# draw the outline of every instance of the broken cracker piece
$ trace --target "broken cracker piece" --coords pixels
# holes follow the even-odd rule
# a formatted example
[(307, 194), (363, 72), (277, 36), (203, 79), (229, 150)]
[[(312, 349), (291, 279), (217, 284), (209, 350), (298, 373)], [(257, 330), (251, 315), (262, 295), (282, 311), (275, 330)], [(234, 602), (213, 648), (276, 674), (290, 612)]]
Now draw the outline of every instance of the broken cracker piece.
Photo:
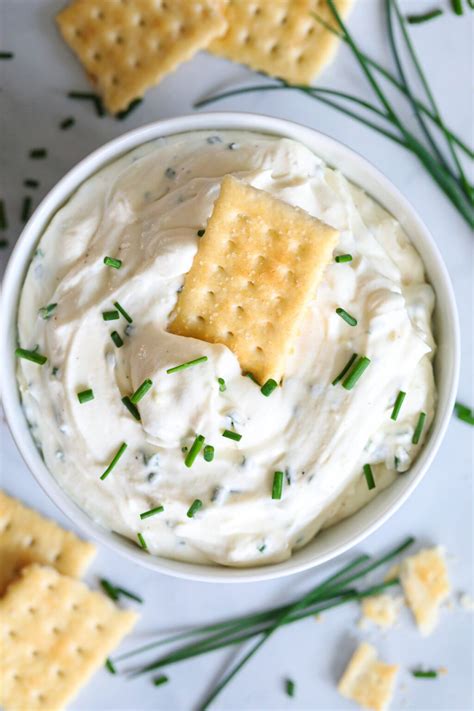
[(361, 609), (362, 615), (361, 622), (368, 620), (381, 627), (386, 629), (392, 627), (396, 622), (401, 603), (401, 599), (392, 596), (388, 594), (381, 594), (374, 596), (363, 598), (361, 604)]
[(338, 232), (305, 212), (228, 175), (222, 181), (221, 190), (190, 270), (186, 276), (183, 289), (179, 296), (174, 318), (169, 327), (171, 333), (226, 345), (236, 354), (243, 372), (250, 372), (261, 385), (270, 378), (280, 381), (284, 373), (285, 363), (305, 309), (312, 298), (338, 239)]
[(361, 643), (354, 653), (339, 683), (338, 688), (340, 694), (346, 698), (354, 701), (364, 708), (376, 711), (383, 711), (388, 708), (394, 692), (395, 680), (399, 669), (399, 665), (390, 665), (378, 660), (376, 648), (367, 643)]
[(133, 101), (143, 96), (147, 89), (159, 83), (163, 78), (225, 31), (226, 23), (218, 0), (175, 0), (168, 2), (161, 0), (74, 0), (71, 4), (58, 14), (56, 19), (63, 38), (82, 63), (92, 83), (102, 96), (106, 107), (112, 113), (125, 111)]
[(39, 563), (53, 566), (61, 573), (75, 577), (80, 577), (96, 553), (95, 545), (77, 538), (72, 532), (63, 529), (53, 521), (46, 518), (0, 490), (0, 595), (4, 592), (7, 586), (19, 573), (22, 568), (32, 563)]
[(91, 591), (81, 582), (62, 575), (52, 568), (33, 564), (23, 569), (21, 577), (10, 584), (0, 603), (1, 643), (0, 674), (2, 682), (0, 688), (0, 703), (6, 711), (55, 711), (63, 708), (77, 693), (97, 669), (103, 665), (108, 655), (131, 629), (138, 616), (133, 612), (120, 610), (103, 594)]
[(440, 604), (447, 598), (451, 589), (444, 555), (440, 546), (429, 549), (424, 549), (412, 556), (406, 558), (401, 562), (400, 579), (407, 602), (423, 635), (427, 635), (431, 633), (437, 624)]
[[(283, 79), (292, 84), (310, 84), (313, 79), (331, 60), (340, 41), (336, 35), (322, 25), (314, 16), (315, 13), (325, 22), (338, 31), (340, 30), (326, 0), (234, 0), (227, 0), (224, 5), (224, 11), (228, 26), (226, 32), (210, 44), (209, 51), (215, 54), (249, 66), (254, 69)], [(347, 15), (353, 0), (335, 0), (335, 4), (342, 19)]]

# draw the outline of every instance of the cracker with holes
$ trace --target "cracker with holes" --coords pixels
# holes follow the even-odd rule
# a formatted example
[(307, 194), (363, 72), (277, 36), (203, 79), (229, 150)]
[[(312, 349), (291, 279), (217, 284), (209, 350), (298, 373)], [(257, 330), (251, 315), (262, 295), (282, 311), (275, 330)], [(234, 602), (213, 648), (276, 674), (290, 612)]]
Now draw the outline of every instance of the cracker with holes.
[(342, 696), (354, 701), (364, 708), (376, 711), (383, 711), (387, 709), (393, 695), (396, 677), (399, 669), (399, 665), (390, 665), (380, 661), (377, 657), (377, 651), (372, 645), (362, 642), (354, 653), (338, 685), (338, 689)]
[(23, 567), (32, 563), (40, 563), (53, 566), (61, 573), (75, 577), (80, 577), (95, 554), (95, 547), (90, 543), (81, 540), (72, 533), (63, 529), (54, 522), (45, 518), (36, 512), (26, 507), (22, 503), (0, 491), (0, 596), (7, 586)]
[[(248, 65), (252, 68), (283, 79), (292, 84), (309, 84), (331, 59), (339, 42), (338, 37), (315, 19), (313, 14), (317, 14), (322, 20), (335, 28), (337, 24), (325, 0), (271, 0), (226, 0), (224, 11), (228, 25), (227, 32), (212, 42), (208, 50), (215, 54)], [(349, 11), (352, 0), (334, 0), (341, 17), (345, 17)]]
[(225, 31), (226, 23), (221, 11), (220, 0), (75, 0), (57, 15), (57, 22), (63, 38), (80, 60), (94, 86), (102, 96), (106, 107), (112, 114), (126, 110), (133, 101), (143, 96), (147, 89), (159, 83), (163, 78)]
[(171, 333), (227, 345), (238, 358), (242, 371), (251, 373), (260, 384), (271, 378), (279, 382), (284, 374), (285, 364), (306, 307), (312, 298), (337, 241), (338, 232), (305, 212), (228, 175), (223, 179), (220, 194), (214, 206), (213, 211), (178, 300), (175, 315), (169, 329)]
[(63, 708), (77, 693), (97, 669), (103, 665), (107, 657), (134, 625), (138, 616), (133, 612), (120, 610), (103, 594), (90, 591), (83, 583), (62, 575), (52, 568), (33, 564), (24, 569), (20, 578), (10, 584), (4, 597), (0, 600), (1, 642), (2, 655), (0, 660), (2, 683), (0, 690), (0, 703), (6, 711), (22, 709), (30, 711), (52, 711)]

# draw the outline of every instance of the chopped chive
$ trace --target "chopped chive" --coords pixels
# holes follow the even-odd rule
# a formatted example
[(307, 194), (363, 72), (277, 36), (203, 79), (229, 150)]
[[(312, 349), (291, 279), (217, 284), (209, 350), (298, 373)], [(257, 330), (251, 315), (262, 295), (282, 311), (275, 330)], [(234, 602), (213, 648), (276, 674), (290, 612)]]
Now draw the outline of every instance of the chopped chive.
[(109, 658), (107, 658), (104, 665), (107, 670), (112, 674), (114, 675), (116, 674), (116, 670), (112, 662)]
[(100, 477), (100, 480), (104, 480), (108, 476), (124, 453), (127, 448), (127, 445), (124, 441), (119, 448), (108, 466)]
[(193, 366), (208, 361), (208, 356), (202, 356), (195, 359), (186, 362), (168, 369), (167, 369), (166, 373), (171, 374), (188, 368)]
[(368, 489), (370, 490), (375, 488), (376, 486), (372, 470), (370, 464), (364, 464), (363, 469)]
[(25, 196), (22, 203), (21, 216), (21, 222), (26, 223), (31, 215), (32, 199), (30, 196)]
[(400, 390), (395, 401), (393, 409), (391, 415), (391, 420), (396, 421), (403, 403), (406, 396), (406, 392)]
[(137, 595), (123, 588), (114, 585), (109, 581), (105, 579), (99, 579), (99, 582), (104, 592), (114, 601), (118, 601), (121, 595), (122, 595), (140, 603), (143, 603), (143, 599)]
[(412, 442), (414, 445), (418, 444), (423, 430), (426, 418), (426, 412), (421, 412), (419, 416), (415, 430), (413, 435)]
[(105, 321), (118, 320), (120, 317), (118, 310), (112, 310), (110, 311), (102, 312), (103, 320)]
[(122, 402), (128, 410), (137, 421), (141, 421), (141, 417), (139, 412), (135, 405), (133, 404), (128, 396), (124, 396), (121, 400)]
[(203, 435), (197, 435), (185, 459), (185, 465), (189, 468), (191, 467), (204, 444), (205, 438)]
[(199, 499), (195, 499), (190, 507), (187, 512), (187, 517), (192, 518), (194, 517), (195, 513), (196, 513), (201, 509), (203, 505), (201, 500)]
[(111, 335), (111, 339), (112, 339), (117, 348), (119, 348), (123, 346), (123, 341), (121, 337), (118, 333), (117, 331), (113, 331), (110, 335)]
[(44, 307), (41, 307), (38, 312), (41, 317), (45, 320), (49, 319), (56, 308), (57, 307), (57, 303), (51, 303)]
[(152, 379), (146, 378), (143, 382), (139, 387), (133, 394), (130, 399), (131, 403), (135, 405), (141, 400), (150, 389), (153, 385)]
[(147, 544), (144, 537), (143, 536), (139, 531), (137, 534), (137, 536), (138, 542), (142, 549), (146, 550), (148, 549)]
[(20, 348), (15, 349), (15, 355), (20, 358), (26, 359), (39, 365), (42, 365), (47, 362), (47, 357), (35, 351), (32, 351)]
[(336, 263), (344, 263), (352, 261), (353, 258), (351, 254), (345, 254), (341, 255), (337, 255), (335, 258)]
[(295, 685), (294, 681), (290, 679), (286, 679), (285, 682), (285, 691), (288, 696), (292, 698), (294, 697), (295, 691)]
[(12, 52), (3, 51), (1, 52), (0, 53), (0, 60), (9, 60), (14, 58), (14, 53)]
[(222, 434), (222, 436), (235, 441), (240, 441), (242, 437), (242, 435), (232, 431), (225, 429)]
[(437, 678), (438, 674), (439, 673), (435, 670), (414, 670), (411, 672), (414, 678)]
[(41, 159), (46, 158), (47, 154), (47, 150), (44, 148), (34, 148), (36, 149), (31, 149), (29, 153), (29, 157), (32, 159)]
[(283, 479), (284, 475), (282, 471), (275, 471), (274, 474), (272, 489), (272, 499), (281, 499), (282, 493), (283, 483)]
[(94, 398), (94, 394), (92, 389), (87, 389), (85, 390), (77, 393), (77, 396), (80, 404), (83, 404), (93, 400)]
[(462, 0), (451, 0), (452, 8), (455, 13), (459, 16), (463, 14), (463, 11)]
[(216, 379), (219, 385), (219, 388), (220, 392), (224, 392), (226, 389), (226, 384), (224, 379), (220, 377)]
[(159, 686), (164, 684), (168, 682), (169, 678), (165, 675), (163, 674), (158, 676), (153, 679), (153, 685), (155, 686)]
[(105, 265), (116, 269), (120, 269), (122, 265), (122, 261), (118, 259), (107, 256), (105, 256), (103, 261)]
[(9, 243), (7, 239), (0, 239), (0, 249), (8, 247)]
[(262, 545), (258, 546), (257, 550), (261, 553), (263, 553), (266, 548), (266, 544), (260, 544)]
[(246, 377), (247, 377), (255, 383), (255, 384), (259, 385), (258, 381), (256, 379), (252, 373), (248, 372), (247, 372), (243, 374), (245, 378)]
[(115, 588), (119, 594), (129, 598), (141, 604), (143, 603), (143, 598), (123, 588), (119, 587)]
[(333, 387), (334, 386), (340, 382), (344, 377), (349, 370), (356, 359), (358, 355), (357, 353), (354, 353), (349, 360), (342, 370), (336, 377), (332, 382)]
[(124, 308), (118, 303), (120, 302), (114, 302), (115, 307), (126, 320), (130, 325), (133, 321), (132, 317), (128, 314)]
[(31, 188), (35, 188), (39, 187), (40, 184), (38, 180), (34, 179), (26, 179), (23, 181), (23, 185), (26, 187)]
[(144, 512), (140, 514), (140, 519), (143, 520), (145, 519), (153, 516), (164, 511), (164, 507), (161, 505)]
[(211, 445), (206, 445), (204, 448), (203, 452), (203, 456), (205, 460), (205, 461), (210, 462), (214, 459), (214, 447)]
[(101, 98), (97, 95), (92, 93), (84, 92), (71, 91), (66, 95), (70, 98), (78, 100), (85, 100), (93, 102), (97, 115), (101, 117), (105, 115), (103, 104)]
[(441, 9), (438, 8), (431, 11), (421, 14), (412, 14), (406, 16), (406, 21), (410, 24), (419, 24), (430, 20), (440, 16), (444, 13)]
[(8, 221), (7, 219), (4, 200), (0, 198), (0, 229), (3, 230), (7, 229), (8, 225)]
[(73, 117), (69, 117), (67, 118), (66, 118), (62, 121), (61, 122), (59, 126), (61, 130), (66, 130), (72, 127), (75, 123), (75, 119)]
[(356, 384), (371, 362), (369, 358), (365, 356), (358, 359), (350, 373), (347, 376), (341, 385), (347, 390), (353, 389)]
[(338, 315), (349, 325), (353, 327), (357, 325), (357, 319), (356, 319), (346, 311), (342, 308), (337, 308), (336, 311), (337, 315)]
[(136, 98), (131, 102), (125, 110), (119, 112), (114, 116), (118, 120), (122, 120), (126, 119), (129, 115), (131, 113), (143, 102), (143, 98)]
[(455, 403), (454, 411), (457, 417), (461, 420), (467, 423), (467, 424), (474, 425), (474, 412), (468, 407), (458, 402)]
[(260, 389), (262, 394), (267, 397), (270, 396), (273, 391), (278, 387), (278, 383), (273, 379), (268, 379)]
[(203, 235), (204, 236), (206, 230), (205, 229), (201, 229), (197, 231), (197, 235), (200, 239)]

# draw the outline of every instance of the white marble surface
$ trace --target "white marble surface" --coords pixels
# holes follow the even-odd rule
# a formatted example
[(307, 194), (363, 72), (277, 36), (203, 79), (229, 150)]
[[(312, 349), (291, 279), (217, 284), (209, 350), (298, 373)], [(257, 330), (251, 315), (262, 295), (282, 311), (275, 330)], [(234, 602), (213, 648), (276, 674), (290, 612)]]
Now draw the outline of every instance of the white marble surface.
[[(10, 250), (19, 233), (21, 204), (24, 194), (31, 194), (35, 204), (68, 169), (97, 146), (127, 130), (151, 121), (191, 112), (193, 100), (239, 81), (254, 82), (257, 78), (243, 68), (201, 53), (147, 95), (145, 102), (124, 124), (108, 118), (98, 119), (88, 105), (66, 99), (68, 89), (89, 90), (82, 71), (57, 34), (53, 21), (54, 13), (65, 3), (61, 0), (0, 0), (0, 49), (15, 51), (14, 62), (0, 61), (1, 109), (0, 144), (0, 192), (8, 207)], [(277, 633), (218, 699), (215, 709), (349, 709), (352, 705), (339, 697), (334, 686), (358, 639), (374, 640), (384, 659), (402, 664), (393, 709), (464, 711), (473, 707), (472, 661), (473, 617), (455, 605), (443, 611), (441, 624), (429, 640), (419, 636), (407, 612), (403, 614), (399, 626), (388, 634), (357, 628), (358, 610), (354, 605), (327, 613), (318, 624), (312, 618)], [(468, 229), (413, 157), (381, 137), (316, 102), (299, 95), (278, 93), (229, 99), (215, 108), (259, 112), (300, 121), (343, 141), (372, 161), (406, 194), (434, 234), (452, 277), (460, 311), (462, 334), (462, 360), (459, 399), (473, 405), (472, 295), (473, 241)], [(447, 547), (454, 592), (472, 591), (472, 462), (472, 429), (454, 418), (434, 464), (412, 497), (390, 521), (358, 549), (377, 554), (412, 533), (421, 544), (442, 543)], [(140, 625), (125, 647), (149, 637), (156, 631), (257, 609), (293, 597), (336, 567), (331, 565), (284, 580), (250, 585), (205, 585), (150, 574), (102, 548), (86, 579), (93, 584), (102, 575), (141, 593), (145, 598)], [(412, 35), (449, 124), (468, 140), (472, 140), (473, 113), (471, 105), (473, 14), (458, 18), (450, 10), (448, 0), (438, 0), (447, 12), (442, 19), (413, 28)], [(164, 709), (191, 710), (233, 657), (226, 651), (169, 668), (171, 684), (155, 689), (146, 678), (131, 682), (99, 671), (71, 707), (76, 711)], [(72, 527), (39, 489), (20, 457), (2, 421), (2, 487), (44, 513)], [(388, 49), (383, 29), (381, 0), (359, 0), (350, 22), (352, 29), (369, 52), (388, 64)], [(321, 85), (346, 87), (368, 97), (369, 91), (348, 52), (343, 50), (321, 79)], [(415, 680), (408, 671), (419, 663), (428, 667), (447, 666), (448, 674), (434, 681)], [(296, 696), (292, 701), (283, 694), (282, 679), (288, 675), (297, 682)], [(46, 161), (29, 161), (28, 150), (36, 146), (49, 148)], [(29, 193), (21, 185), (24, 177), (39, 178), (42, 187)], [(404, 9), (432, 8), (433, 3), (422, 0), (403, 1)], [(77, 124), (69, 131), (58, 131), (59, 120), (74, 115)], [(9, 249), (1, 251), (2, 272)], [(407, 109), (407, 122), (414, 124)]]

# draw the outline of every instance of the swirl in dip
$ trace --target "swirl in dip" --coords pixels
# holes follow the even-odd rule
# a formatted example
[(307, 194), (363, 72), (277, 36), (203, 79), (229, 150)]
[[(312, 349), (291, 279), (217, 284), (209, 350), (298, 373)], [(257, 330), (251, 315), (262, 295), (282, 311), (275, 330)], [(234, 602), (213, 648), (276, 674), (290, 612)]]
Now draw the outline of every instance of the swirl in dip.
[[(23, 359), (18, 361), (18, 378), (27, 419), (49, 469), (71, 497), (98, 523), (136, 541), (140, 531), (151, 554), (195, 562), (242, 566), (281, 561), (312, 538), (322, 528), (354, 512), (411, 466), (432, 420), (436, 397), (431, 360), (435, 348), (430, 324), (435, 295), (425, 280), (423, 263), (398, 222), (369, 197), (296, 141), (246, 132), (192, 132), (148, 143), (115, 161), (86, 181), (52, 219), (39, 242), (22, 290), (18, 321), (20, 346), (45, 353), (49, 361), (41, 366)], [(224, 175), (231, 174), (304, 210), (341, 231), (336, 254), (352, 254), (352, 262), (330, 264), (307, 312), (281, 386), (268, 397), (242, 372), (236, 357), (224, 346), (169, 334), (166, 328), (199, 243), (198, 231), (205, 228)], [(368, 356), (372, 362), (353, 390), (330, 384), (354, 352)], [(197, 432), (216, 448), (213, 462), (206, 462), (201, 452), (190, 469), (184, 465), (184, 447), (189, 449)], [(137, 421), (121, 402), (150, 377), (154, 386), (138, 404), (142, 421)], [(117, 301), (134, 320), (104, 321), (102, 312), (113, 310)], [(168, 376), (166, 369), (205, 354), (207, 362)], [(282, 499), (273, 501), (271, 494), (274, 471), (285, 471)], [(123, 441), (129, 446), (106, 480), (99, 479)], [(396, 422), (389, 417), (399, 390), (408, 393)], [(411, 443), (420, 411), (428, 415), (419, 444)], [(341, 306), (358, 319), (357, 327), (350, 327), (335, 311)], [(370, 492), (362, 470), (371, 463), (376, 485)], [(239, 443), (222, 437), (223, 429), (234, 428), (243, 436)], [(92, 387), (94, 400), (81, 404), (76, 393)], [(186, 514), (194, 499), (201, 499), (203, 507), (190, 519)], [(122, 260), (120, 270), (104, 266), (105, 255)], [(162, 505), (163, 512), (141, 521), (140, 513)], [(38, 309), (52, 303), (58, 304), (46, 320)], [(119, 349), (109, 335), (116, 330), (124, 344)], [(227, 388), (221, 393), (217, 378), (224, 378)]]

